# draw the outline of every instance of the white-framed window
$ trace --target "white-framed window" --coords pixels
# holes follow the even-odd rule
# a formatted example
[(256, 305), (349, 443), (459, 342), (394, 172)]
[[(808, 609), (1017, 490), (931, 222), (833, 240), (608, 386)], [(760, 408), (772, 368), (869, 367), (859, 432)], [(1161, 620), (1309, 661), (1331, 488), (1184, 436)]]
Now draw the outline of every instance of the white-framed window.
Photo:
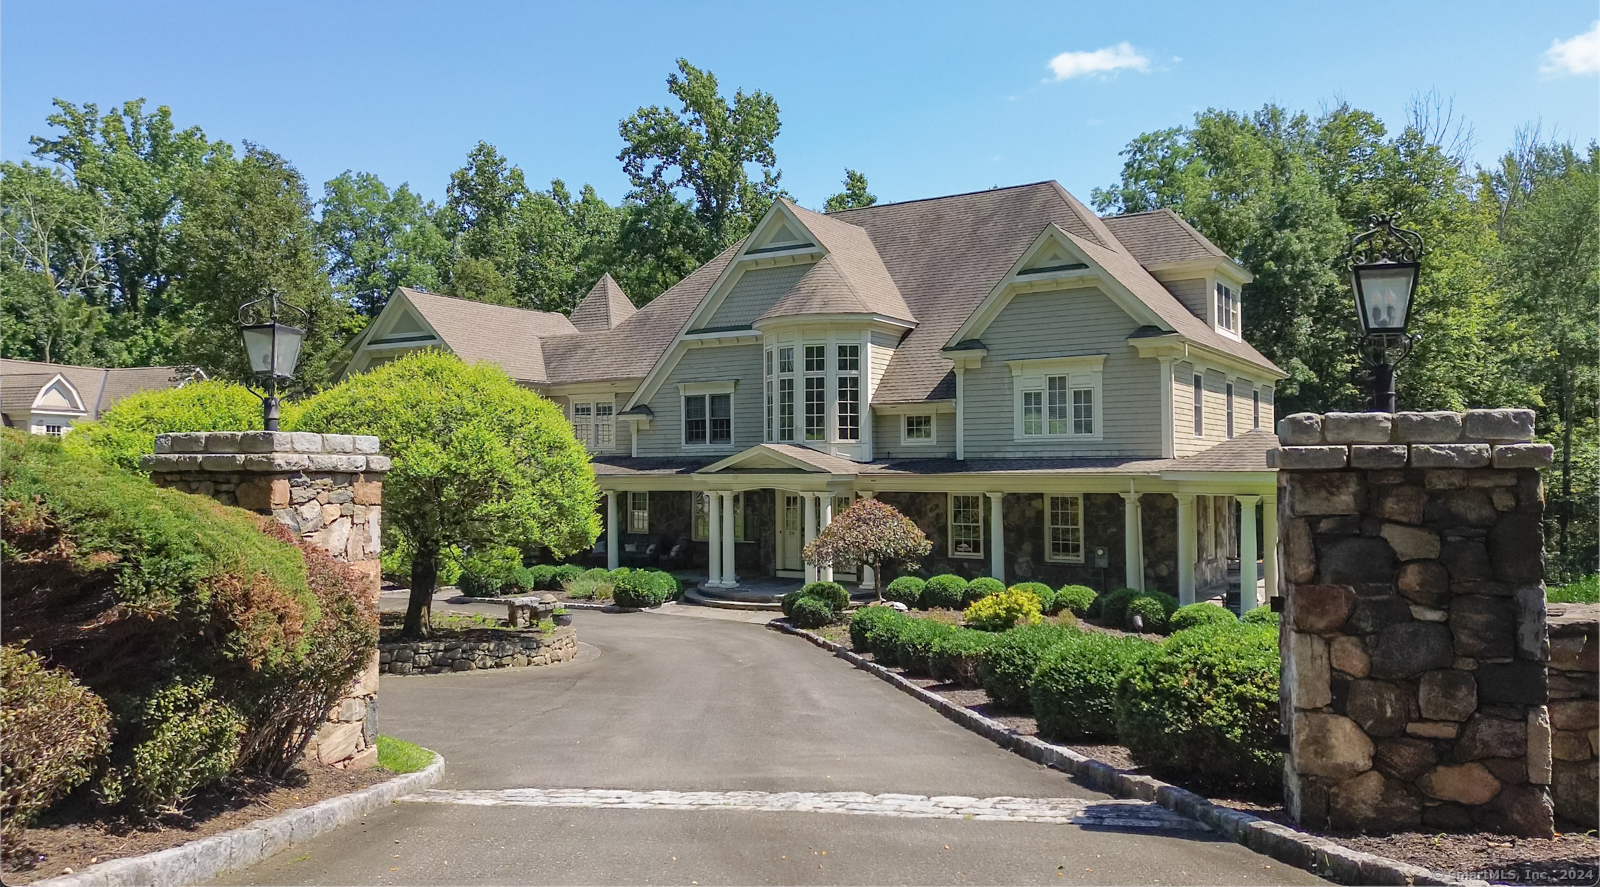
[(615, 446), (615, 405), (613, 400), (572, 402), (569, 407), (569, 415), (575, 438), (591, 451), (611, 451)]
[(58, 439), (63, 437), (66, 430), (66, 426), (55, 424), (46, 424), (44, 427), (44, 435)]
[(764, 373), (763, 386), (764, 408), (764, 440), (773, 443), (775, 430), (774, 420), (775, 416), (775, 391), (774, 352), (771, 348), (764, 350)]
[(1258, 430), (1261, 428), (1261, 401), (1260, 390), (1257, 388), (1252, 388), (1252, 428)]
[(1193, 429), (1195, 437), (1202, 437), (1204, 433), (1203, 380), (1203, 376), (1197, 373), (1193, 375), (1192, 391), (1193, 407)]
[[(692, 541), (707, 541), (709, 537), (709, 509), (711, 493), (694, 493), (694, 509), (692, 533)], [(733, 516), (735, 541), (749, 541), (745, 537), (744, 500), (742, 492), (734, 494)]]
[(805, 345), (804, 350), (805, 439), (809, 441), (826, 440), (827, 408), (827, 386), (826, 371), (827, 345)]
[(781, 442), (791, 442), (795, 440), (796, 425), (795, 418), (795, 355), (793, 346), (777, 348), (778, 377), (777, 381), (778, 417), (777, 440)]
[(1054, 562), (1082, 563), (1084, 559), (1083, 516), (1083, 503), (1081, 495), (1050, 495), (1046, 497), (1045, 520), (1045, 546), (1046, 560)]
[(983, 530), (984, 494), (949, 494), (949, 553), (951, 557), (978, 558), (983, 557)]
[(1099, 415), (1103, 354), (1089, 357), (1009, 361), (1014, 377), (1016, 424), (1014, 436), (1018, 439), (1059, 437), (1064, 438), (1101, 439), (1103, 430)]
[(683, 445), (687, 447), (708, 446), (727, 446), (733, 443), (733, 422), (731, 385), (726, 392), (714, 391), (701, 392), (690, 390), (683, 392)]
[(1226, 397), (1226, 437), (1231, 440), (1235, 434), (1235, 391), (1233, 382), (1227, 382), (1225, 391)]
[(902, 428), (902, 444), (911, 446), (932, 445), (936, 443), (935, 417), (931, 414), (903, 415)]
[(648, 491), (629, 491), (628, 496), (628, 532), (638, 534), (649, 533)]
[(860, 344), (843, 344), (837, 346), (835, 374), (836, 381), (837, 419), (837, 433), (839, 441), (859, 441), (861, 436), (861, 413)]
[(574, 403), (570, 404), (571, 422), (576, 440), (588, 446), (591, 442), (593, 433), (593, 403)]
[(1218, 281), (1215, 286), (1215, 308), (1218, 327), (1236, 334), (1240, 329), (1240, 302), (1237, 292), (1230, 286)]

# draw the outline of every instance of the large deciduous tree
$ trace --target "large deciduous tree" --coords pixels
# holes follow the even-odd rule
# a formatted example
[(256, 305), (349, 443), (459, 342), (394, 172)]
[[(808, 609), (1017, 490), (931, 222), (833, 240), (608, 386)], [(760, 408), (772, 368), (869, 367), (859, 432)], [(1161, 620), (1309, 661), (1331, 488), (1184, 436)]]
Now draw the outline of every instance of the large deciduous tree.
[(305, 401), (294, 417), (295, 430), (377, 435), (394, 462), (385, 480), (383, 522), (402, 534), (411, 552), (411, 592), (403, 631), (409, 637), (426, 636), (441, 549), (450, 545), (483, 548), (538, 543), (560, 556), (591, 546), (598, 535), (597, 488), (586, 451), (574, 438), (558, 406), (517, 385), (500, 369), (483, 363), (469, 367), (452, 355), (429, 351), (405, 357), (348, 380)]
[(396, 287), (406, 286), (437, 292), (449, 263), (450, 243), (433, 220), (437, 209), (403, 184), (391, 191), (373, 174), (347, 171), (325, 184), (316, 231), (326, 255), (327, 270), (336, 292), (356, 311), (370, 317), (379, 313)]
[(918, 561), (931, 550), (931, 544), (914, 522), (886, 503), (874, 498), (859, 500), (832, 520), (802, 552), (806, 561), (816, 566), (849, 570), (863, 565), (873, 569), (874, 588), (878, 601), (882, 601), (882, 571), (886, 564), (897, 563), (914, 570)]
[(870, 192), (866, 176), (855, 169), (847, 169), (843, 182), (844, 190), (827, 198), (824, 208), (826, 212), (835, 212), (871, 206), (877, 202), (877, 197)]

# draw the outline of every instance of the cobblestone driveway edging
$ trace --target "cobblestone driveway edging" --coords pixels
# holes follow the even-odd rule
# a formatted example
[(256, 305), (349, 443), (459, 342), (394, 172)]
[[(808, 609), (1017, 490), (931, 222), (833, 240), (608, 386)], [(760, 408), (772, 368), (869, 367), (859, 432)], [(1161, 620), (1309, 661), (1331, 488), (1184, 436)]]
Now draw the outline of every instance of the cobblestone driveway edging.
[(290, 810), (239, 828), (152, 853), (95, 864), (75, 874), (55, 877), (34, 883), (34, 887), (174, 887), (207, 882), (222, 874), (257, 864), (289, 848), (363, 817), (403, 796), (426, 789), (440, 780), (445, 762), (437, 753), (428, 767), (355, 792), (331, 798), (308, 807)]
[(1251, 814), (1222, 807), (1197, 794), (1153, 778), (1116, 769), (1108, 764), (1016, 731), (924, 689), (884, 667), (868, 661), (842, 645), (774, 619), (768, 626), (775, 630), (800, 637), (926, 703), (951, 720), (1036, 763), (1054, 767), (1080, 779), (1089, 787), (1115, 796), (1152, 802), (1202, 823), (1258, 853), (1340, 883), (1354, 885), (1438, 885), (1442, 887), (1489, 887), (1486, 881), (1452, 879), (1422, 867), (1347, 848), (1336, 843)]

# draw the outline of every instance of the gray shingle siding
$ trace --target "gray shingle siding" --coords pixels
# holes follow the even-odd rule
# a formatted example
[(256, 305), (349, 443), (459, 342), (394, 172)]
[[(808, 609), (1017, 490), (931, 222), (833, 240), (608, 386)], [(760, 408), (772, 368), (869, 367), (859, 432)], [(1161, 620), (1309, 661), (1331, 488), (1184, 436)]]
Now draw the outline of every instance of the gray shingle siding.
[(713, 329), (746, 328), (770, 308), (800, 280), (810, 268), (810, 264), (767, 268), (757, 268), (743, 273), (704, 327)]
[[(654, 414), (649, 429), (639, 432), (637, 452), (639, 456), (679, 456), (696, 453), (733, 453), (761, 443), (763, 435), (762, 348), (758, 345), (694, 348), (687, 350), (647, 404)], [(683, 448), (682, 407), (678, 384), (689, 382), (718, 382), (737, 381), (733, 397), (733, 444), (726, 447)]]

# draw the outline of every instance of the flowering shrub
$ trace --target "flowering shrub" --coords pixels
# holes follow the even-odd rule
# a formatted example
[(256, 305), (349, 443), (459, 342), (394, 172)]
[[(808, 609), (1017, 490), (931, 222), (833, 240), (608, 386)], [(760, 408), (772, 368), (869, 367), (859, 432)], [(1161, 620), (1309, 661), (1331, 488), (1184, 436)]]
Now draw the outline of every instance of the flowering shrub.
[(853, 505), (834, 518), (803, 551), (803, 558), (812, 565), (852, 571), (863, 565), (873, 569), (875, 592), (882, 601), (882, 567), (887, 562), (896, 562), (908, 569), (915, 569), (918, 560), (929, 552), (931, 544), (915, 523), (891, 506), (877, 499), (858, 499)]
[(989, 631), (1004, 631), (1019, 624), (1032, 625), (1042, 622), (1040, 599), (1033, 593), (1015, 589), (1009, 589), (982, 597), (967, 608), (964, 614), (964, 620), (969, 627)]

